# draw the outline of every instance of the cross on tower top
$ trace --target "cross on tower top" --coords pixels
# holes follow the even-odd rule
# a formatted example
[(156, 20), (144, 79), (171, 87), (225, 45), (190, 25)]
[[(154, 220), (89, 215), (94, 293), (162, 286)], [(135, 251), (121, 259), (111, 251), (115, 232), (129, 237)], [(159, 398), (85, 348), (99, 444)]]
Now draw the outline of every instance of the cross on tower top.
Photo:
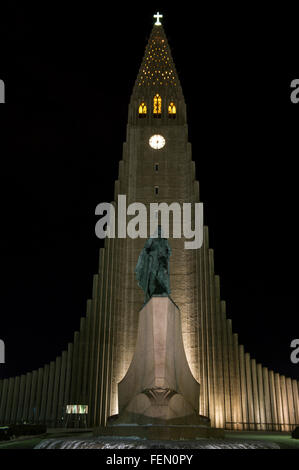
[(158, 12), (154, 15), (153, 15), (156, 20), (155, 25), (161, 25), (160, 18), (163, 18), (163, 15)]

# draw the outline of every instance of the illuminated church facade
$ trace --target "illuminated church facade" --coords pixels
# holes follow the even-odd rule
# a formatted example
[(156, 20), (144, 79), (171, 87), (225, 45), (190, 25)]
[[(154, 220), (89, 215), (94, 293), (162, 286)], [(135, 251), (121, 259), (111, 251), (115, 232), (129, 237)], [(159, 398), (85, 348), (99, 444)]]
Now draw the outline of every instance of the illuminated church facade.
[[(92, 297), (87, 302), (86, 316), (81, 318), (80, 330), (75, 332), (73, 342), (54, 360), (43, 367), (20, 376), (0, 380), (0, 423), (42, 423), (52, 427), (64, 426), (66, 406), (72, 404), (88, 406), (87, 425), (92, 426), (106, 425), (108, 417), (118, 413), (117, 385), (126, 374), (135, 349), (139, 312), (143, 305), (143, 293), (137, 284), (134, 273), (138, 257), (145, 243), (145, 239), (117, 238), (106, 238), (104, 248), (100, 249), (99, 270), (93, 279)], [(221, 300), (219, 276), (214, 273), (214, 251), (209, 246), (208, 228), (204, 226), (204, 241), (201, 249), (189, 250), (184, 248), (185, 239), (168, 238), (173, 252), (170, 261), (171, 296), (181, 311), (183, 341), (188, 362), (194, 378), (200, 383), (199, 413), (210, 418), (212, 426), (232, 429), (291, 430), (299, 423), (299, 382), (260, 365), (249, 352), (245, 352), (232, 328), (232, 321), (227, 317), (225, 301)], [(127, 203), (140, 202), (147, 206), (152, 202), (164, 202), (195, 203), (200, 201), (199, 190), (188, 132), (185, 100), (165, 33), (158, 16), (152, 30), (130, 100), (126, 138), (119, 167), (118, 179), (115, 183), (115, 202), (119, 195), (126, 195)]]

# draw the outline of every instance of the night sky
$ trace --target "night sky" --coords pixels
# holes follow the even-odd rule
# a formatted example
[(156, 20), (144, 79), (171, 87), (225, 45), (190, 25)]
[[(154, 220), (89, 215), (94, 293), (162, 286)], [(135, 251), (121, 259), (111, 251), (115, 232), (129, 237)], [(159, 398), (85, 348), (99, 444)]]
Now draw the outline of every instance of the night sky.
[(227, 314), (233, 321), (233, 331), (239, 333), (240, 341), (256, 360), (276, 371), (299, 379), (299, 366), (290, 362), (290, 341), (299, 337), (298, 266), (298, 169), (299, 106), (290, 102), (290, 82), (298, 76), (298, 16), (294, 10), (264, 10), (251, 5), (237, 9), (227, 4), (193, 7), (193, 2), (178, 5), (165, 1), (104, 6), (100, 2), (72, 4), (64, 10), (52, 2), (18, 6), (14, 2), (1, 18), (0, 78), (6, 83), (6, 104), (0, 107), (1, 151), (1, 298), (0, 337), (6, 344), (6, 365), (0, 365), (0, 378), (21, 374), (40, 367), (56, 358), (72, 339), (86, 310), (86, 300), (91, 297), (93, 275), (98, 270), (98, 251), (104, 243), (95, 237), (94, 228), (97, 219), (94, 212), (97, 203), (112, 201), (126, 130), (128, 103), (153, 23), (152, 16), (158, 9), (164, 16), (163, 23), (182, 86), (187, 106), (190, 141), (192, 145), (205, 221), (210, 231), (210, 245), (215, 251), (215, 272), (220, 275), (222, 299), (227, 301)]

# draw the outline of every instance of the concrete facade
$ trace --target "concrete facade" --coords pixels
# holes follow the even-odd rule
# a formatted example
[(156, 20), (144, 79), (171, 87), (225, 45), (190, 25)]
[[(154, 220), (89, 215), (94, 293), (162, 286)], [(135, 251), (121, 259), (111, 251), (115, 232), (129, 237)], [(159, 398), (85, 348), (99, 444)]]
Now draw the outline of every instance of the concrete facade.
[[(143, 293), (137, 285), (134, 272), (139, 254), (145, 243), (143, 239), (116, 238), (105, 240), (105, 247), (100, 250), (99, 270), (93, 280), (92, 298), (87, 301), (86, 316), (82, 319), (80, 331), (74, 333), (74, 340), (60, 356), (40, 369), (15, 378), (0, 380), (0, 424), (27, 421), (61, 427), (66, 404), (85, 404), (89, 406), (88, 426), (105, 425), (109, 416), (118, 413), (118, 384), (125, 377), (135, 352), (139, 312), (143, 304)], [(200, 385), (199, 414), (210, 417), (212, 427), (226, 427), (232, 429), (262, 429), (289, 430), (299, 424), (298, 381), (286, 378), (255, 363), (254, 358), (240, 346), (231, 321), (227, 316), (225, 302), (221, 300), (219, 277), (214, 273), (214, 253), (209, 244), (208, 228), (204, 227), (204, 245), (198, 250), (184, 250), (184, 239), (169, 239), (172, 250), (170, 261), (170, 273), (171, 297), (180, 309), (182, 335), (188, 364), (194, 378)], [(185, 101), (164, 31), (162, 26), (154, 26), (145, 53), (130, 101), (129, 108), (126, 141), (123, 146), (123, 155), (119, 165), (119, 175), (115, 185), (115, 202), (120, 194), (127, 196), (127, 203), (141, 202), (147, 205), (152, 202), (200, 202), (200, 196), (188, 133)], [(166, 142), (162, 149), (156, 150), (149, 146), (149, 138), (155, 134), (162, 134)], [(161, 99), (161, 113), (154, 113), (154, 97), (158, 94)], [(175, 103), (176, 115), (170, 115), (168, 109), (171, 102)], [(146, 103), (146, 114), (139, 115), (140, 103)]]

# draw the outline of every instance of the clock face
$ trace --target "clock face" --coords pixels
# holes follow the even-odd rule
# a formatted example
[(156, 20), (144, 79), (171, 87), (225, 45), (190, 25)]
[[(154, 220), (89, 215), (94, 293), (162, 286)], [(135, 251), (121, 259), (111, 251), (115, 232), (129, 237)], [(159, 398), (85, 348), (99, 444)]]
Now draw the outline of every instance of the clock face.
[(161, 135), (154, 135), (150, 137), (149, 141), (149, 145), (154, 149), (160, 149), (164, 147), (165, 143), (165, 138)]

